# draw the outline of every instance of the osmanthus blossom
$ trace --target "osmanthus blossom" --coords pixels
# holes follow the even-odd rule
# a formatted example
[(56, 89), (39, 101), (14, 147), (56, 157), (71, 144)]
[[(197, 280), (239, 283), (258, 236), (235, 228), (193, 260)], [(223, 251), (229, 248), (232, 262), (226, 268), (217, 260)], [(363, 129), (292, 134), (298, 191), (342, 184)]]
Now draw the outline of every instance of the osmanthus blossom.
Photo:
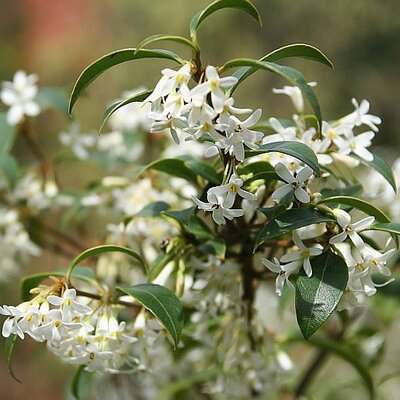
[[(291, 100), (298, 113), (302, 114), (304, 111), (304, 100), (300, 88), (296, 86), (284, 86), (284, 87), (280, 89), (275, 88), (271, 91), (276, 94), (284, 94), (290, 97)], [(316, 82), (310, 82), (309, 81), (308, 86), (312, 87), (316, 87)]]
[(331, 124), (326, 121), (322, 121), (322, 125), (321, 130), (322, 134), (329, 144), (327, 145), (329, 146), (332, 144), (336, 145), (338, 149), (339, 148), (345, 147), (345, 141), (352, 136), (353, 136), (351, 124), (342, 123), (337, 122)]
[(231, 116), (228, 122), (228, 126), (226, 130), (228, 136), (226, 138), (216, 137), (217, 143), (216, 141), (217, 146), (224, 149), (225, 153), (229, 153), (235, 157), (239, 161), (243, 161), (245, 157), (245, 150), (244, 145), (251, 149), (255, 150), (259, 148), (258, 142), (260, 142), (264, 135), (263, 133), (249, 129), (257, 123), (261, 117), (262, 109), (258, 109), (243, 122), (234, 116)]
[(10, 107), (7, 113), (7, 123), (13, 126), (23, 121), (25, 115), (33, 117), (39, 115), (40, 111), (40, 105), (34, 100), (38, 93), (38, 87), (35, 85), (39, 77), (35, 74), (28, 75), (23, 71), (17, 71), (14, 76), (12, 82), (3, 82), (0, 94), (0, 100), (6, 105)]
[(185, 134), (184, 128), (188, 127), (187, 126), (187, 118), (179, 115), (173, 115), (169, 113), (167, 114), (151, 113), (148, 118), (155, 119), (151, 127), (150, 132), (154, 133), (155, 132), (159, 132), (163, 131), (167, 128), (169, 130), (173, 139), (176, 144), (180, 143), (179, 134)]
[(311, 265), (310, 258), (322, 254), (323, 248), (321, 245), (317, 244), (310, 247), (305, 246), (301, 239), (296, 231), (293, 231), (292, 237), (295, 244), (298, 250), (291, 251), (281, 257), (280, 261), (285, 263), (289, 263), (295, 261), (301, 261), (305, 272), (308, 277), (312, 277), (312, 269)]
[(219, 123), (222, 124), (227, 124), (229, 123), (229, 119), (232, 114), (237, 115), (248, 114), (252, 112), (253, 110), (249, 108), (238, 108), (233, 106), (234, 102), (234, 98), (233, 97), (229, 97), (225, 99), (225, 100), (222, 111), (219, 114)]
[(345, 211), (341, 209), (333, 209), (333, 213), (339, 225), (342, 229), (342, 232), (330, 238), (329, 243), (334, 245), (340, 243), (344, 242), (348, 237), (354, 245), (358, 250), (362, 250), (362, 248), (366, 245), (358, 233), (370, 227), (373, 223), (375, 219), (372, 215), (352, 224), (351, 222), (351, 216)]
[(373, 131), (369, 131), (362, 133), (355, 136), (353, 135), (345, 140), (342, 141), (339, 145), (339, 153), (346, 155), (353, 153), (361, 158), (366, 161), (373, 161), (374, 158), (372, 153), (365, 148), (369, 147), (371, 144), (371, 140), (374, 138), (375, 134)]
[(218, 113), (222, 113), (226, 99), (225, 90), (231, 87), (237, 83), (238, 78), (231, 76), (220, 78), (216, 68), (210, 65), (206, 67), (205, 74), (206, 82), (200, 84), (191, 90), (191, 96), (205, 96), (209, 93), (211, 93), (211, 99), (214, 110)]
[(88, 159), (90, 154), (89, 149), (93, 148), (96, 144), (97, 140), (95, 136), (87, 134), (81, 133), (79, 124), (74, 121), (71, 125), (69, 132), (63, 131), (59, 133), (59, 139), (62, 145), (66, 146), (71, 148), (76, 157), (82, 160)]
[(295, 128), (291, 126), (287, 127), (283, 126), (281, 122), (273, 117), (269, 119), (269, 123), (274, 130), (275, 130), (276, 134), (267, 135), (263, 138), (262, 142), (263, 144), (268, 143), (283, 141), (297, 141)]
[(301, 169), (298, 173), (292, 174), (287, 167), (282, 163), (280, 162), (275, 165), (275, 169), (277, 173), (286, 183), (274, 191), (271, 195), (273, 199), (277, 200), (281, 199), (290, 193), (293, 192), (297, 200), (303, 203), (307, 203), (310, 202), (310, 197), (305, 188), (305, 182), (313, 175), (313, 171), (310, 167), (306, 166)]
[(298, 271), (301, 264), (299, 261), (293, 261), (286, 264), (282, 265), (279, 260), (275, 257), (273, 262), (266, 258), (262, 258), (261, 260), (265, 267), (269, 269), (271, 272), (279, 274), (276, 278), (276, 293), (281, 297), (283, 289), (285, 282), (294, 290), (294, 285), (290, 282), (289, 277), (294, 273)]
[(381, 119), (378, 117), (367, 113), (370, 108), (370, 104), (367, 100), (363, 99), (359, 105), (357, 101), (354, 97), (352, 103), (356, 109), (352, 113), (340, 119), (340, 123), (341, 122), (345, 124), (350, 124), (358, 127), (362, 125), (366, 125), (375, 132), (378, 132), (379, 128), (375, 125), (381, 124)]

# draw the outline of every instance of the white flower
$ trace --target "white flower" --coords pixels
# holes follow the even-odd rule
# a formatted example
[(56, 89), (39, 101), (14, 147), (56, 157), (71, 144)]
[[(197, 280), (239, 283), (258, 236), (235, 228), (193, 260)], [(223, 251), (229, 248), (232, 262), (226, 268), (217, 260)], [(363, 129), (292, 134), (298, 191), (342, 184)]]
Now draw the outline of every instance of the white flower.
[(363, 124), (367, 125), (371, 129), (375, 132), (379, 131), (377, 125), (381, 124), (381, 120), (379, 117), (369, 114), (367, 114), (369, 110), (370, 106), (369, 102), (366, 99), (362, 100), (360, 106), (357, 101), (354, 97), (352, 100), (355, 110), (350, 114), (342, 118), (341, 121), (344, 123), (352, 124), (354, 126), (360, 126)]
[(170, 114), (150, 114), (150, 118), (155, 120), (152, 125), (150, 132), (154, 133), (155, 132), (159, 132), (169, 128), (169, 130), (173, 139), (176, 144), (181, 143), (179, 138), (178, 133), (184, 133), (183, 129), (187, 127), (187, 118), (180, 116), (174, 116)]
[(212, 104), (214, 109), (217, 113), (221, 113), (223, 111), (226, 98), (224, 89), (226, 89), (232, 86), (237, 83), (238, 79), (232, 76), (220, 78), (216, 69), (214, 66), (210, 65), (206, 67), (205, 74), (207, 81), (204, 83), (200, 84), (193, 88), (191, 92), (191, 96), (204, 96), (211, 92), (211, 96)]
[(294, 261), (298, 261), (302, 260), (304, 270), (309, 278), (312, 276), (312, 269), (310, 261), (310, 257), (317, 256), (321, 254), (323, 249), (321, 245), (317, 244), (309, 248), (304, 245), (296, 231), (293, 231), (293, 240), (298, 249), (298, 250), (290, 252), (281, 257), (280, 261), (285, 263)]
[(329, 243), (332, 244), (337, 244), (342, 242), (349, 238), (360, 251), (365, 245), (362, 239), (357, 232), (364, 230), (370, 227), (373, 223), (375, 219), (373, 216), (367, 217), (355, 223), (351, 224), (351, 216), (345, 211), (341, 209), (334, 209), (333, 213), (338, 223), (343, 230), (342, 232), (330, 238)]
[[(303, 98), (302, 93), (299, 87), (295, 86), (285, 86), (281, 89), (272, 89), (273, 93), (278, 94), (283, 94), (288, 95), (291, 99), (293, 103), (294, 106), (299, 113), (302, 114), (304, 110), (304, 102)], [(311, 82), (307, 84), (312, 87), (317, 85), (316, 84), (315, 82)]]
[(259, 147), (256, 143), (260, 141), (264, 136), (262, 132), (254, 131), (249, 129), (259, 121), (262, 113), (261, 109), (257, 109), (252, 115), (242, 122), (232, 115), (229, 120), (229, 126), (227, 130), (229, 137), (220, 139), (222, 138), (217, 137), (217, 145), (225, 149), (226, 154), (229, 150), (229, 154), (233, 154), (238, 161), (243, 161), (245, 157), (245, 152), (244, 145), (255, 150)]
[(346, 140), (343, 140), (339, 145), (339, 153), (346, 155), (351, 153), (355, 154), (366, 161), (373, 161), (373, 155), (365, 148), (371, 146), (371, 141), (375, 135), (373, 131), (368, 131), (363, 133), (356, 136), (352, 136)]
[(263, 143), (269, 143), (283, 141), (295, 141), (296, 139), (296, 134), (295, 130), (292, 126), (286, 127), (284, 127), (278, 119), (274, 118), (270, 118), (269, 123), (273, 129), (277, 132), (276, 134), (268, 135), (263, 138)]
[(210, 194), (212, 193), (217, 199), (217, 203), (228, 209), (232, 207), (234, 203), (237, 194), (245, 199), (252, 200), (256, 199), (255, 195), (242, 189), (241, 188), (243, 184), (243, 180), (234, 175), (230, 177), (229, 183), (209, 189)]
[(71, 124), (70, 132), (60, 132), (59, 137), (60, 142), (65, 146), (71, 147), (73, 152), (79, 159), (84, 160), (89, 158), (89, 154), (88, 149), (92, 147), (96, 144), (96, 138), (92, 135), (80, 133), (80, 128), (78, 123), (75, 122)]
[(299, 263), (295, 261), (289, 263), (285, 265), (281, 265), (279, 260), (275, 257), (273, 262), (265, 258), (262, 258), (261, 261), (271, 272), (278, 273), (276, 280), (276, 293), (281, 296), (285, 281), (293, 290), (294, 288), (293, 284), (290, 282), (289, 278), (291, 274), (297, 271), (299, 267)]
[(294, 192), (295, 197), (302, 203), (307, 203), (310, 201), (310, 197), (304, 188), (305, 184), (304, 182), (308, 180), (311, 176), (313, 172), (311, 168), (307, 166), (304, 167), (294, 176), (284, 164), (279, 162), (275, 167), (277, 174), (287, 183), (275, 190), (272, 194), (272, 198), (277, 200), (281, 199), (289, 193)]
[(93, 311), (89, 306), (85, 304), (79, 303), (76, 299), (77, 294), (75, 289), (68, 289), (64, 292), (62, 297), (53, 295), (47, 296), (47, 301), (51, 304), (61, 308), (63, 321), (68, 322), (72, 320), (75, 314), (81, 315), (85, 315), (89, 314)]
[(328, 142), (327, 148), (333, 143), (339, 148), (346, 146), (344, 142), (346, 138), (353, 136), (351, 129), (351, 125), (343, 123), (335, 123), (331, 124), (323, 120), (321, 130), (322, 134)]
[(28, 75), (23, 71), (17, 71), (14, 76), (13, 82), (4, 82), (0, 94), (0, 98), (3, 103), (10, 107), (7, 113), (7, 122), (11, 125), (16, 125), (22, 121), (25, 115), (30, 116), (37, 116), (40, 112), (40, 107), (34, 100), (38, 92), (38, 89), (36, 85), (38, 78), (35, 74)]

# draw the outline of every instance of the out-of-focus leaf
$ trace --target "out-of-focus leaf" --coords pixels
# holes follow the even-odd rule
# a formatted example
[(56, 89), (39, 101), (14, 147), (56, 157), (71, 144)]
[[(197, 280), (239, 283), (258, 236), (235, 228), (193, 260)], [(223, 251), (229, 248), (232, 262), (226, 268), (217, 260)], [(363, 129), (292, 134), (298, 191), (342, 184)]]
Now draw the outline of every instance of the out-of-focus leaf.
[(78, 400), (84, 399), (87, 397), (94, 375), (95, 374), (85, 371), (85, 365), (80, 365), (76, 371), (72, 379), (70, 387), (71, 392), (75, 399)]
[(166, 211), (162, 213), (162, 214), (174, 219), (179, 222), (179, 223), (184, 225), (188, 225), (191, 217), (194, 214), (196, 207), (192, 207), (182, 210), (176, 210)]
[(4, 111), (0, 111), (0, 153), (9, 153), (12, 148), (15, 141), (16, 135), (16, 131), (15, 127), (8, 124), (7, 121), (7, 116), (6, 118), (7, 113)]
[(190, 160), (185, 162), (185, 164), (191, 171), (212, 183), (218, 185), (221, 183), (222, 178), (215, 169), (208, 164), (205, 163), (201, 161), (195, 160)]
[(211, 254), (215, 256), (220, 259), (224, 260), (225, 259), (226, 247), (226, 243), (221, 239), (214, 238), (212, 239), (206, 240), (205, 242), (200, 244), (198, 247), (199, 250), (209, 254)]
[(152, 284), (142, 284), (128, 287), (118, 287), (118, 290), (130, 296), (136, 300), (152, 313), (165, 327), (171, 335), (176, 346), (178, 345), (183, 327), (184, 318), (182, 306), (180, 301), (173, 292), (163, 286)]
[(186, 164), (186, 160), (175, 158), (166, 158), (164, 159), (157, 160), (147, 165), (140, 173), (144, 172), (146, 170), (153, 169), (162, 172), (166, 173), (175, 177), (179, 177), (186, 180), (190, 182), (197, 183), (197, 174), (190, 169)]
[(210, 4), (204, 9), (195, 15), (192, 19), (190, 25), (190, 37), (196, 41), (197, 31), (200, 25), (207, 17), (220, 10), (226, 8), (231, 8), (240, 10), (246, 13), (254, 18), (259, 24), (261, 27), (262, 23), (261, 16), (256, 8), (250, 1), (246, 0), (216, 0)]
[(259, 233), (256, 239), (254, 250), (256, 250), (264, 241), (272, 239), (302, 227), (323, 222), (335, 222), (335, 219), (331, 215), (325, 214), (319, 211), (308, 208), (294, 208), (281, 213), (268, 222)]
[[(261, 69), (272, 72), (286, 79), (293, 85), (297, 86), (307, 98), (318, 120), (319, 126), (320, 128), (322, 123), (322, 118), (319, 103), (313, 91), (301, 73), (295, 69), (286, 66), (282, 66), (268, 61), (261, 61), (244, 58), (236, 58), (238, 59), (233, 59), (224, 64), (221, 68), (221, 72), (231, 68), (240, 67), (251, 67), (255, 69), (255, 71)], [(232, 90), (231, 88), (230, 94), (232, 94)]]
[(179, 56), (172, 52), (162, 49), (158, 49), (152, 50), (142, 49), (138, 51), (134, 48), (128, 48), (115, 51), (102, 57), (91, 64), (82, 72), (75, 84), (70, 97), (68, 112), (70, 115), (76, 102), (85, 89), (100, 75), (112, 67), (125, 62), (139, 59), (152, 58), (156, 58), (165, 59), (177, 62), (179, 64), (183, 65), (184, 61)]
[(162, 201), (156, 201), (158, 202), (151, 203), (146, 206), (140, 211), (133, 216), (136, 217), (157, 217), (161, 215), (161, 213), (169, 209), (170, 207), (171, 206), (167, 203)]
[(342, 204), (347, 205), (360, 210), (369, 215), (375, 217), (377, 221), (384, 223), (389, 223), (390, 221), (389, 217), (381, 210), (375, 206), (364, 200), (349, 196), (334, 196), (330, 197), (324, 198), (318, 203), (327, 203)]
[(5, 355), (7, 363), (7, 367), (10, 374), (13, 379), (20, 383), (22, 383), (16, 376), (12, 368), (12, 355), (16, 340), (17, 340), (17, 335), (13, 334), (11, 334), (5, 341)]
[(392, 169), (388, 163), (382, 158), (376, 154), (373, 154), (373, 161), (367, 162), (363, 160), (364, 164), (365, 163), (374, 169), (383, 176), (390, 185), (391, 185), (395, 192), (397, 192), (397, 187), (395, 178)]
[(19, 172), (19, 167), (17, 162), (15, 158), (9, 154), (5, 153), (1, 154), (0, 155), (0, 173), (2, 173), (5, 178), (6, 178), (7, 182), (11, 188), (15, 185), (18, 178)]
[(100, 133), (109, 119), (114, 112), (126, 105), (135, 102), (142, 102), (152, 93), (152, 89), (148, 91), (144, 91), (128, 98), (126, 99), (121, 100), (114, 103), (109, 107), (108, 107), (104, 113), (101, 124), (99, 130)]
[(357, 184), (355, 185), (347, 186), (343, 188), (337, 189), (323, 189), (322, 188), (321, 193), (323, 197), (324, 198), (336, 196), (351, 196), (353, 197), (361, 195), (363, 191), (363, 188), (361, 184)]
[(346, 287), (348, 278), (348, 268), (343, 258), (329, 251), (311, 259), (312, 272), (312, 276), (308, 277), (302, 268), (296, 282), (296, 314), (298, 323), (303, 336), (307, 340), (314, 334), (329, 317), (335, 309), (341, 298)]
[(54, 109), (58, 111), (64, 115), (68, 117), (68, 98), (64, 90), (59, 88), (46, 87), (40, 89), (38, 94), (35, 99), (35, 100), (40, 106), (42, 110), (50, 109)]

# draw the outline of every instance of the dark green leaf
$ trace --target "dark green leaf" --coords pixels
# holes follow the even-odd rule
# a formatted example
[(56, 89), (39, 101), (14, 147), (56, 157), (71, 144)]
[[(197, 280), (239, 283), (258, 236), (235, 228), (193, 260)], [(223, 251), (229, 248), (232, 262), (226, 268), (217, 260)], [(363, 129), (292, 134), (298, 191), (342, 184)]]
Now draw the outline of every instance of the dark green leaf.
[(196, 237), (196, 239), (203, 239), (213, 237), (213, 235), (210, 229), (200, 218), (193, 214), (190, 217), (186, 226), (185, 224), (185, 230), (190, 233)]
[(22, 383), (16, 376), (13, 371), (12, 366), (12, 355), (16, 340), (17, 340), (17, 335), (13, 334), (11, 334), (5, 341), (5, 355), (7, 363), (7, 367), (9, 372), (13, 379), (20, 383)]
[(184, 225), (188, 225), (191, 217), (196, 209), (196, 207), (194, 206), (187, 209), (174, 211), (166, 211), (162, 213), (162, 214), (174, 219), (179, 222), (179, 223)]
[(380, 223), (374, 225), (367, 229), (374, 230), (382, 231), (387, 232), (396, 235), (400, 235), (400, 223)]
[(181, 36), (162, 34), (155, 34), (144, 39), (137, 47), (136, 52), (152, 43), (158, 42), (161, 41), (170, 41), (186, 45), (192, 48), (192, 49), (196, 49), (196, 48), (192, 42), (186, 38)]
[(15, 185), (18, 178), (19, 172), (19, 167), (17, 162), (15, 158), (9, 154), (3, 153), (4, 154), (0, 154), (0, 171), (6, 179), (8, 183), (11, 188)]
[(254, 251), (266, 240), (270, 240), (302, 227), (314, 224), (326, 222), (335, 222), (335, 219), (331, 215), (325, 214), (319, 211), (308, 208), (294, 208), (281, 213), (272, 220), (266, 224), (257, 236)]
[(153, 281), (166, 266), (169, 263), (173, 260), (177, 258), (178, 255), (181, 251), (183, 247), (178, 245), (179, 246), (173, 246), (169, 249), (165, 252), (160, 253), (153, 262), (149, 265), (148, 274), (147, 274), (149, 281)]
[(70, 264), (68, 268), (66, 277), (68, 282), (72, 275), (74, 268), (83, 261), (88, 258), (105, 253), (110, 252), (117, 252), (124, 253), (130, 256), (136, 260), (144, 269), (146, 272), (147, 267), (145, 262), (141, 256), (129, 248), (116, 245), (102, 245), (93, 247), (83, 252), (76, 257)]
[(319, 203), (327, 203), (342, 204), (347, 205), (360, 210), (370, 216), (374, 216), (377, 221), (381, 222), (386, 223), (390, 222), (390, 220), (386, 214), (378, 208), (368, 202), (364, 200), (349, 196), (333, 196), (326, 198), (322, 199)]
[(365, 163), (374, 169), (383, 176), (390, 185), (391, 185), (395, 192), (397, 192), (397, 187), (395, 177), (394, 178), (393, 172), (389, 164), (382, 158), (376, 154), (373, 154), (374, 159), (370, 162), (366, 162), (363, 160)]
[(140, 211), (133, 216), (138, 217), (157, 217), (161, 215), (161, 213), (169, 209), (170, 207), (171, 206), (167, 203), (162, 201), (157, 201), (146, 206)]
[(261, 16), (256, 8), (250, 1), (244, 0), (216, 0), (194, 16), (191, 21), (190, 26), (190, 35), (196, 42), (197, 31), (201, 23), (209, 16), (217, 11), (225, 8), (229, 8), (238, 9), (248, 14), (254, 18), (259, 24), (261, 27), (262, 23)]
[(128, 287), (118, 287), (118, 290), (132, 297), (136, 300), (152, 313), (165, 327), (172, 337), (176, 346), (178, 345), (183, 327), (184, 316), (182, 306), (180, 301), (173, 292), (163, 286), (152, 284), (142, 284)]
[(68, 97), (63, 89), (47, 87), (48, 88), (41, 88), (36, 98), (35, 99), (41, 107), (42, 110), (51, 109), (55, 109), (63, 114), (68, 117)]
[(16, 136), (16, 131), (15, 127), (8, 124), (7, 121), (6, 117), (7, 113), (3, 111), (0, 111), (0, 153), (9, 153), (12, 148), (13, 147)]
[(286, 210), (286, 208), (287, 208), (285, 204), (278, 204), (278, 205), (271, 207), (264, 208), (260, 208), (259, 211), (269, 219), (267, 220), (270, 220), (274, 218), (279, 214), (280, 214)]
[[(37, 287), (40, 283), (47, 279), (51, 276), (59, 277), (63, 277), (66, 275), (66, 271), (52, 271), (50, 272), (45, 272), (26, 276), (21, 279), (20, 284), (20, 295), (22, 300), (26, 301), (30, 300), (32, 296), (30, 290)], [(73, 278), (83, 280), (88, 282), (92, 281), (95, 277), (94, 271), (88, 267), (79, 266), (74, 269), (72, 276)]]
[(106, 55), (97, 60), (87, 67), (81, 74), (75, 84), (70, 97), (68, 112), (71, 114), (74, 105), (80, 96), (90, 83), (107, 70), (116, 65), (129, 61), (147, 58), (155, 58), (166, 59), (177, 62), (179, 64), (183, 65), (184, 61), (174, 53), (163, 49), (151, 50), (147, 50), (143, 49), (136, 52), (136, 48), (129, 48), (116, 51)]
[(196, 174), (207, 180), (211, 183), (218, 185), (221, 183), (222, 178), (213, 167), (210, 166), (210, 165), (203, 162), (196, 160), (197, 161), (191, 160), (185, 162), (185, 165)]
[(84, 370), (86, 366), (81, 364), (76, 371), (71, 382), (71, 387), (70, 385), (72, 395), (78, 400), (87, 398), (88, 394), (94, 374)]
[(172, 158), (163, 159), (157, 160), (147, 165), (140, 173), (141, 175), (145, 170), (152, 169), (169, 174), (175, 177), (179, 177), (191, 182), (197, 183), (197, 175), (186, 165), (186, 161), (184, 159)]
[(116, 102), (109, 107), (108, 107), (104, 113), (101, 124), (99, 130), (99, 132), (101, 132), (111, 115), (119, 109), (128, 104), (135, 102), (142, 102), (153, 92), (151, 91), (145, 91), (130, 97)]
[(315, 173), (318, 177), (320, 174), (320, 170), (317, 157), (311, 148), (304, 144), (300, 142), (290, 141), (284, 141), (278, 142), (268, 143), (260, 146), (258, 150), (249, 151), (249, 155), (276, 152), (277, 152), (289, 155), (298, 159), (307, 165), (314, 170)]
[(251, 173), (255, 174), (265, 172), (275, 172), (275, 168), (269, 163), (264, 161), (256, 161), (258, 162), (250, 163), (245, 166), (239, 166), (237, 171), (239, 176), (240, 175), (246, 175)]
[(264, 180), (268, 182), (275, 180), (280, 180), (281, 178), (276, 174), (277, 173), (272, 171), (268, 171), (266, 172), (262, 172), (255, 174), (250, 178), (244, 181), (244, 186), (248, 186), (249, 185), (253, 182), (257, 180)]
[(198, 247), (199, 250), (206, 253), (211, 254), (215, 256), (220, 259), (224, 260), (225, 259), (226, 247), (226, 243), (221, 239), (210, 239), (200, 244)]
[(307, 276), (302, 268), (296, 282), (296, 311), (297, 319), (301, 332), (307, 341), (321, 326), (329, 317), (335, 309), (341, 298), (346, 287), (348, 278), (348, 268), (343, 258), (328, 251), (310, 260), (313, 273), (311, 277)]
[(334, 189), (323, 189), (322, 188), (321, 193), (323, 197), (324, 198), (336, 196), (357, 196), (362, 194), (363, 190), (363, 189), (362, 185), (358, 184), (354, 185), (344, 187), (346, 188)]
[[(286, 79), (293, 85), (297, 86), (307, 98), (318, 120), (319, 126), (320, 127), (322, 123), (322, 118), (319, 103), (313, 91), (301, 73), (295, 69), (286, 66), (282, 66), (271, 62), (242, 58), (239, 58), (228, 61), (220, 70), (221, 72), (229, 68), (242, 67), (251, 67), (255, 69), (255, 71), (261, 69), (272, 72)], [(228, 93), (233, 94), (233, 88)]]

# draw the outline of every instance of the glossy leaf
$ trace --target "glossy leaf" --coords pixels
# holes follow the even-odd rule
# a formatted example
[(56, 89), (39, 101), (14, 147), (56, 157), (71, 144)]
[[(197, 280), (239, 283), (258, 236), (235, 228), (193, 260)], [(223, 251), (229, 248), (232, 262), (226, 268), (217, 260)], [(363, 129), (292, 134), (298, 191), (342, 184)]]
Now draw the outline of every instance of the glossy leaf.
[(191, 217), (194, 213), (196, 209), (196, 207), (195, 206), (182, 210), (176, 210), (163, 212), (162, 214), (174, 219), (179, 222), (179, 223), (184, 225), (188, 225)]
[(370, 216), (374, 216), (377, 221), (385, 223), (391, 222), (390, 221), (389, 217), (381, 210), (375, 206), (364, 200), (349, 196), (333, 196), (322, 199), (319, 203), (330, 203), (347, 205), (360, 210)]
[(161, 215), (161, 213), (169, 209), (170, 207), (171, 206), (167, 203), (162, 201), (156, 201), (158, 202), (151, 203), (144, 207), (142, 210), (135, 214), (135, 217), (157, 217)]
[(322, 212), (308, 208), (294, 208), (283, 212), (267, 223), (259, 233), (256, 239), (254, 251), (265, 241), (273, 239), (287, 233), (299, 228), (313, 224), (328, 222), (335, 222), (335, 219), (331, 216)]
[(195, 161), (193, 160), (189, 161), (186, 161), (185, 164), (191, 171), (205, 179), (211, 183), (218, 185), (221, 183), (222, 179), (221, 175), (212, 167), (210, 165), (198, 160)]
[(323, 197), (324, 198), (336, 196), (353, 196), (351, 197), (357, 196), (362, 194), (363, 190), (363, 188), (361, 184), (355, 184), (357, 185), (352, 185), (344, 187), (345, 188), (335, 189), (323, 189), (322, 188), (321, 193)]
[(211, 254), (215, 256), (220, 259), (224, 260), (225, 259), (226, 247), (226, 243), (221, 239), (214, 238), (212, 239), (206, 240), (205, 242), (201, 243), (198, 247), (199, 250), (208, 254)]
[[(263, 61), (274, 62), (282, 59), (294, 57), (299, 58), (303, 58), (314, 61), (319, 62), (333, 68), (333, 64), (325, 54), (324, 54), (317, 48), (308, 44), (298, 43), (300, 44), (292, 44), (281, 47), (269, 53), (258, 60), (259, 61)], [(257, 68), (251, 67), (243, 67), (234, 74), (239, 80), (235, 86), (234, 85), (230, 90), (231, 95), (240, 83), (257, 71)]]
[(141, 173), (149, 169), (153, 169), (162, 172), (166, 173), (175, 177), (179, 177), (186, 180), (190, 182), (197, 183), (197, 174), (190, 169), (186, 164), (185, 160), (177, 158), (167, 158), (163, 159), (157, 160), (147, 165)]
[(152, 313), (164, 326), (171, 335), (176, 346), (178, 345), (183, 327), (184, 316), (182, 306), (180, 301), (173, 292), (163, 286), (152, 284), (142, 284), (128, 287), (118, 287), (118, 290), (132, 297), (136, 300)]
[(374, 169), (384, 177), (387, 182), (391, 185), (395, 192), (397, 192), (397, 187), (395, 178), (392, 169), (388, 163), (382, 158), (376, 154), (373, 154), (373, 161), (368, 162), (362, 161)]
[(161, 41), (170, 41), (186, 45), (186, 46), (190, 47), (195, 50), (196, 48), (194, 44), (191, 41), (184, 37), (175, 35), (161, 34), (155, 34), (144, 39), (137, 47), (136, 52), (150, 44)]
[(11, 334), (5, 341), (5, 354), (7, 365), (8, 370), (10, 374), (13, 379), (20, 383), (22, 383), (16, 376), (12, 368), (12, 354), (14, 349), (15, 343), (17, 339), (17, 335), (13, 334)]
[(249, 163), (248, 165), (244, 166), (238, 166), (237, 173), (238, 171), (238, 175), (246, 175), (252, 173), (254, 174), (266, 172), (275, 172), (275, 168), (269, 163), (265, 161), (256, 161), (258, 162)]
[(11, 150), (14, 144), (16, 136), (16, 131), (15, 127), (8, 124), (7, 119), (7, 113), (4, 111), (0, 111), (0, 153), (9, 153)]
[(116, 102), (109, 107), (108, 107), (104, 113), (101, 124), (99, 130), (100, 133), (113, 113), (117, 111), (119, 109), (128, 104), (135, 102), (142, 102), (153, 92), (151, 91), (144, 91), (128, 98)]
[(149, 265), (147, 277), (148, 277), (149, 281), (153, 281), (170, 262), (177, 258), (178, 254), (180, 253), (183, 248), (183, 246), (176, 245), (178, 246), (172, 246), (172, 248), (165, 252), (161, 252), (151, 264)]
[(317, 157), (311, 148), (304, 144), (299, 142), (291, 141), (283, 141), (279, 142), (268, 143), (260, 146), (258, 150), (253, 150), (249, 152), (250, 155), (274, 152), (277, 152), (289, 155), (301, 161), (307, 165), (314, 170), (315, 173), (318, 177), (320, 174), (320, 170)]
[(281, 179), (277, 174), (276, 172), (272, 171), (265, 171), (267, 172), (262, 172), (255, 174), (250, 178), (244, 181), (244, 186), (248, 186), (249, 185), (253, 182), (257, 180), (264, 180), (267, 182), (269, 182), (275, 180), (281, 180)]
[(19, 168), (18, 164), (16, 160), (13, 156), (9, 154), (3, 153), (4, 154), (0, 154), (0, 172), (6, 179), (10, 187), (14, 187), (15, 184), (18, 178), (19, 172)]
[(335, 309), (341, 298), (346, 287), (348, 278), (348, 268), (343, 258), (329, 251), (311, 259), (312, 272), (312, 276), (308, 277), (302, 268), (296, 282), (296, 312), (298, 324), (303, 335), (306, 340), (310, 338), (321, 326), (329, 317)]
[(218, 11), (222, 9), (228, 8), (237, 9), (242, 11), (253, 17), (259, 24), (261, 27), (262, 23), (261, 16), (256, 8), (250, 1), (244, 0), (216, 0), (194, 16), (191, 21), (190, 26), (190, 36), (195, 39), (197, 35), (197, 31), (201, 23), (209, 16)]
[[(63, 277), (66, 275), (66, 271), (50, 271), (26, 276), (21, 279), (20, 284), (20, 296), (23, 301), (29, 301), (32, 297), (30, 290), (37, 287), (40, 283), (47, 279), (51, 276), (59, 277)], [(88, 267), (84, 267), (80, 266), (75, 268), (72, 275), (73, 278), (89, 282), (95, 278), (94, 271)]]
[(104, 56), (90, 64), (81, 74), (75, 84), (70, 97), (68, 112), (70, 115), (76, 102), (85, 89), (100, 75), (112, 67), (125, 62), (139, 59), (152, 58), (157, 58), (170, 60), (182, 65), (185, 63), (179, 56), (172, 52), (162, 49), (150, 50), (142, 49), (136, 52), (136, 48), (128, 48), (113, 52)]
[(38, 94), (35, 99), (35, 100), (40, 106), (42, 110), (51, 109), (55, 109), (63, 114), (68, 117), (68, 97), (63, 89), (47, 87), (48, 88), (41, 88)]
[[(286, 79), (293, 85), (297, 86), (307, 98), (318, 120), (319, 126), (322, 124), (322, 118), (319, 103), (313, 91), (301, 73), (295, 69), (286, 66), (282, 66), (268, 61), (259, 61), (251, 59), (239, 58), (228, 61), (220, 69), (221, 72), (231, 68), (242, 67), (251, 67), (255, 69), (255, 71), (261, 69), (272, 72)], [(230, 94), (234, 93), (233, 92), (232, 88)]]
[(88, 258), (109, 252), (118, 252), (126, 254), (130, 256), (136, 260), (140, 266), (147, 270), (147, 266), (146, 266), (145, 262), (141, 256), (129, 248), (116, 245), (102, 245), (93, 247), (83, 252), (76, 257), (70, 264), (68, 268), (66, 277), (68, 282), (72, 275), (74, 268), (80, 264), (83, 261)]
[(86, 371), (85, 370), (86, 365), (80, 365), (77, 369), (72, 379), (70, 387), (72, 394), (76, 400), (84, 399), (87, 398), (88, 394), (94, 374)]
[(400, 223), (378, 223), (380, 224), (375, 224), (373, 225), (369, 228), (368, 229), (381, 231), (390, 233), (396, 235), (400, 235)]

